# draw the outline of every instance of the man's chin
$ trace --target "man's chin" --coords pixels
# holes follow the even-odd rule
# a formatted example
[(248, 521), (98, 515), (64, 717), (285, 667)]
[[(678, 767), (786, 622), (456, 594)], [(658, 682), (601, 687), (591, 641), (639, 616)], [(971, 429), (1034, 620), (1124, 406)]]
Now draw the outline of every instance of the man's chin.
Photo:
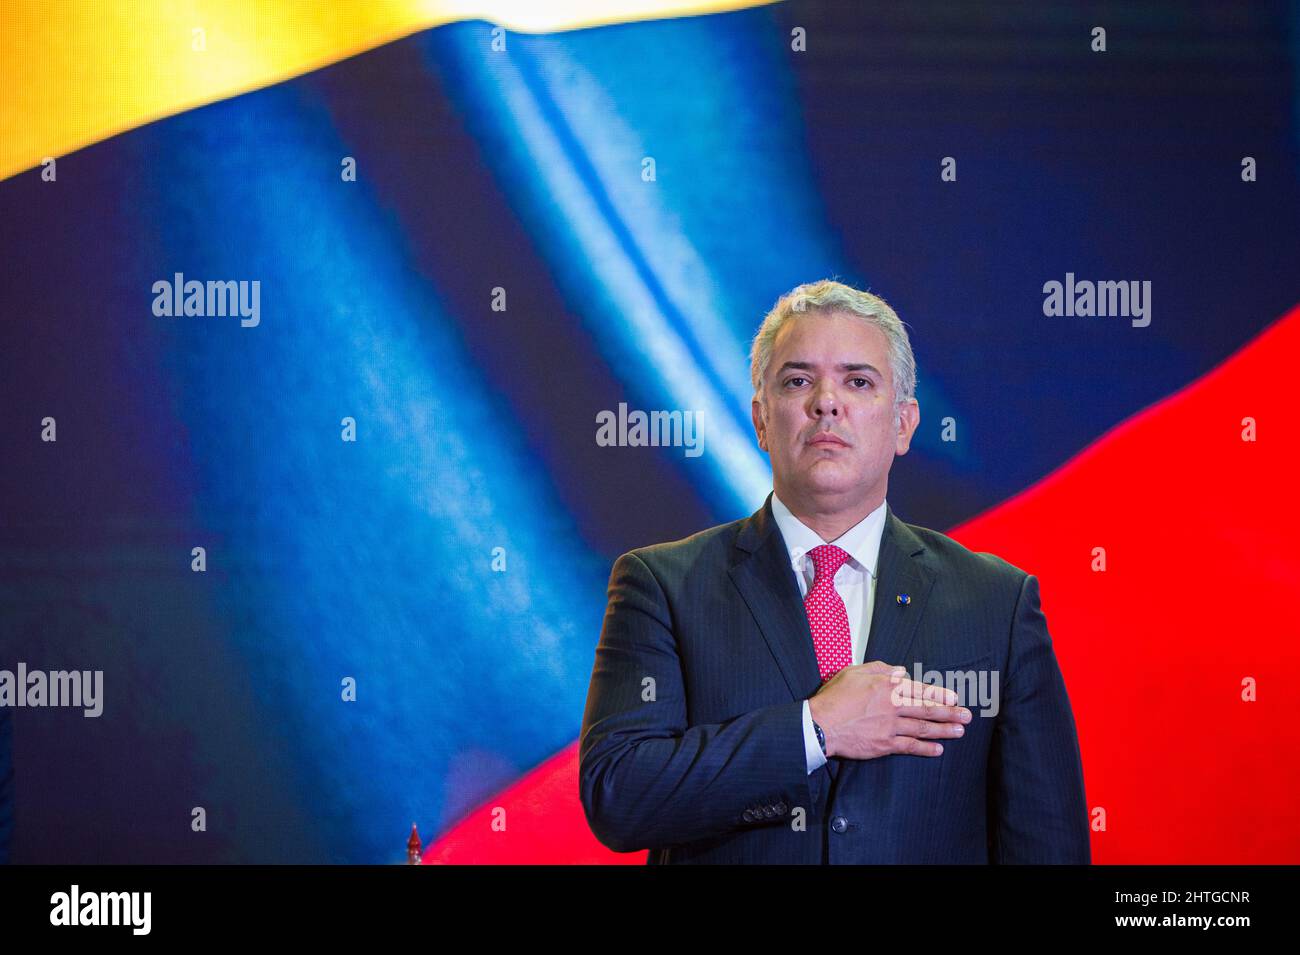
[(806, 492), (812, 494), (839, 494), (852, 491), (861, 487), (861, 473), (852, 469), (841, 462), (822, 460), (813, 463), (803, 476), (801, 483)]

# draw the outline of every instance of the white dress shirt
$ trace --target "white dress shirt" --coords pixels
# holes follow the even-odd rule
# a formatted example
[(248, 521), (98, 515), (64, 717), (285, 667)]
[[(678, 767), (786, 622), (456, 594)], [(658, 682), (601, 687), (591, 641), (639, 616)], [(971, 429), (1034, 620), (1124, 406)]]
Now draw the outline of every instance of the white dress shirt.
[[(806, 596), (814, 581), (815, 567), (806, 552), (822, 544), (833, 543), (851, 556), (838, 570), (833, 582), (835, 589), (845, 604), (852, 641), (852, 660), (854, 664), (863, 664), (870, 630), (877, 574), (877, 563), (886, 514), (886, 501), (834, 541), (826, 541), (796, 518), (774, 492), (772, 498), (772, 511), (786, 546), (802, 597)], [(827, 762), (815, 733), (809, 703), (806, 699), (802, 705), (807, 772), (811, 774)]]

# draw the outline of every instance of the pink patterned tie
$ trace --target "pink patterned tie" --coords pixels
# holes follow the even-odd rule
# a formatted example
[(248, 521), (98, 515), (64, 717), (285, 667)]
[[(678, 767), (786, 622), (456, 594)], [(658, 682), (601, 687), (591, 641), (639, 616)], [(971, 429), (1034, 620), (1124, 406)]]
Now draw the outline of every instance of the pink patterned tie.
[(837, 571), (850, 557), (849, 553), (835, 545), (825, 544), (813, 548), (807, 553), (813, 562), (815, 570), (814, 581), (804, 600), (821, 677), (824, 682), (841, 669), (852, 663), (852, 644), (850, 627), (844, 602), (835, 589), (833, 582)]

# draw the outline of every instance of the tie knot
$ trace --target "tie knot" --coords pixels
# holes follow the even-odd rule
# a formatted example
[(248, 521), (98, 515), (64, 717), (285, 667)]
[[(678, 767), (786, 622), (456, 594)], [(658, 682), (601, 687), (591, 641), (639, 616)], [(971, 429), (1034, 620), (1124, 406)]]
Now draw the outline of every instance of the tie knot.
[(814, 586), (819, 582), (831, 580), (843, 564), (850, 558), (850, 554), (841, 548), (830, 544), (825, 544), (813, 548), (807, 552), (815, 567)]

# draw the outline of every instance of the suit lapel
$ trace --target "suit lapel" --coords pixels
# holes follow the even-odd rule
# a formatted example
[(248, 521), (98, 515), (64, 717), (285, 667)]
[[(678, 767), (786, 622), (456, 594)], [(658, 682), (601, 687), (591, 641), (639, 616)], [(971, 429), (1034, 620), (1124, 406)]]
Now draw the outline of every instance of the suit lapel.
[(786, 546), (771, 511), (771, 494), (765, 504), (744, 523), (735, 539), (736, 559), (729, 571), (731, 578), (751, 612), (779, 667), (794, 699), (805, 699), (814, 693), (821, 683), (810, 629)]
[[(917, 558), (925, 549), (921, 541), (887, 506), (885, 527), (882, 536), (877, 567), (877, 576), (870, 632), (863, 662), (879, 660), (892, 665), (908, 666), (908, 656), (934, 580), (934, 572)], [(906, 603), (900, 601), (899, 595), (906, 595)]]

